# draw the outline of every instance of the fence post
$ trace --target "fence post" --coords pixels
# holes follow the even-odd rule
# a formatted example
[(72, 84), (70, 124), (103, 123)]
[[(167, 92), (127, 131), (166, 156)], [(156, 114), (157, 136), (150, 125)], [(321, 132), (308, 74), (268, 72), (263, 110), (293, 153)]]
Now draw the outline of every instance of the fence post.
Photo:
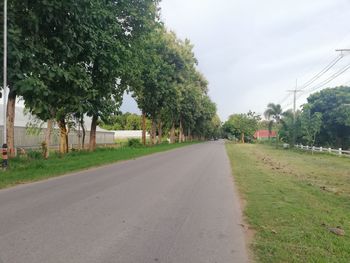
[(339, 148), (339, 155), (342, 155), (342, 148)]
[(323, 147), (320, 147), (320, 152), (323, 152)]
[(312, 150), (314, 153), (315, 149), (315, 146), (312, 146)]

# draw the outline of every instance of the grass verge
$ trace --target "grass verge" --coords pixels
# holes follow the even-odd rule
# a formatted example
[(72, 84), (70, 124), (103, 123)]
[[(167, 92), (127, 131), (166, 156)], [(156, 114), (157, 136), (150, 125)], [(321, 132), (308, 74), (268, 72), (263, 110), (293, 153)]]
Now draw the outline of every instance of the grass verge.
[(162, 144), (151, 147), (141, 147), (135, 148), (131, 147), (109, 148), (100, 148), (93, 152), (72, 152), (62, 157), (58, 155), (52, 155), (49, 160), (26, 158), (17, 158), (10, 160), (10, 167), (6, 172), (0, 171), (0, 189), (20, 184), (38, 181), (76, 171), (112, 163), (123, 160), (127, 160), (155, 153), (169, 150), (189, 145), (193, 143), (184, 143), (182, 144)]
[[(251, 245), (257, 262), (350, 262), (350, 160), (333, 156), (307, 153), (290, 150), (278, 150), (266, 145), (237, 145), (228, 143), (226, 147), (232, 165), (233, 173), (242, 196), (247, 201), (244, 213), (249, 225), (256, 233)], [(330, 232), (330, 228), (340, 227), (345, 232), (345, 236), (339, 236)]]

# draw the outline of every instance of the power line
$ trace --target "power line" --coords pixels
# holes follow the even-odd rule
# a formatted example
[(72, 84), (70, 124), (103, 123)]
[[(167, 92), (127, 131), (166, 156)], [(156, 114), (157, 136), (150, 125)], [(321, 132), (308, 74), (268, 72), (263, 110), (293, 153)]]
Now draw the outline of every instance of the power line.
[(350, 64), (349, 64), (345, 66), (325, 80), (309, 89), (304, 92), (303, 94), (299, 95), (297, 99), (299, 99), (301, 96), (314, 91), (321, 88), (332, 81), (338, 77), (343, 74), (350, 69)]
[(278, 104), (282, 105), (284, 102), (288, 100), (291, 95), (290, 93), (288, 94), (281, 100), (280, 101)]
[[(313, 77), (309, 80), (303, 85), (300, 88), (301, 91), (312, 85), (314, 83), (331, 69), (345, 56), (343, 52), (349, 52), (350, 50), (350, 49), (337, 49), (336, 52), (341, 52), (339, 56), (332, 60), (329, 64)], [(345, 72), (350, 68), (350, 65), (347, 65), (331, 76), (325, 80), (302, 93), (291, 103), (287, 104), (286, 107), (288, 107), (293, 104), (295, 105), (295, 100), (297, 100), (302, 96), (307, 93), (310, 93), (322, 87), (330, 82)]]
[[(310, 79), (298, 89), (301, 90), (299, 91), (303, 90), (311, 85), (321, 77), (325, 74), (331, 69), (344, 57), (343, 53), (344, 50), (340, 50), (342, 51), (342, 53), (339, 55), (329, 63), (328, 63), (326, 67), (325, 67), (313, 77)], [(291, 95), (291, 93), (289, 93), (281, 102), (280, 104), (284, 103)], [(292, 106), (290, 105), (294, 104), (294, 100), (293, 103), (289, 103), (285, 106), (287, 107)], [(302, 95), (302, 94), (297, 98), (295, 99), (299, 99)]]
[(333, 60), (323, 69), (312, 78), (303, 85), (302, 85), (300, 89), (302, 89), (302, 90), (308, 87), (321, 77), (337, 64), (344, 56), (345, 55), (341, 54), (338, 56)]

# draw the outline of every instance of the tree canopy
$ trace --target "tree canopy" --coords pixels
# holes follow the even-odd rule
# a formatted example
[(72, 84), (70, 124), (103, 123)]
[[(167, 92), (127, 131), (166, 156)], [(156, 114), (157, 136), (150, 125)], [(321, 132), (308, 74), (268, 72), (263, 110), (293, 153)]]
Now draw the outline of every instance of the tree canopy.
[(229, 136), (235, 136), (236, 138), (240, 138), (240, 139), (243, 144), (247, 140), (252, 140), (255, 132), (258, 130), (258, 124), (261, 119), (261, 117), (254, 112), (251, 111), (246, 114), (234, 114), (229, 117), (228, 121), (224, 123), (223, 128), (224, 132)]
[[(84, 115), (92, 118), (89, 148), (94, 151), (96, 140), (95, 135), (98, 122), (108, 123), (112, 116), (117, 116), (125, 90), (131, 92), (144, 116), (142, 123), (148, 118), (152, 121), (151, 132), (154, 139), (157, 134), (161, 138), (164, 131), (179, 135), (179, 142), (187, 139), (211, 136), (219, 128), (215, 105), (208, 96), (208, 83), (197, 67), (198, 61), (193, 51), (193, 46), (189, 40), (180, 40), (173, 31), (168, 30), (160, 18), (159, 0), (126, 0), (116, 1), (88, 0), (48, 1), (9, 1), (9, 83), (11, 104), (8, 108), (8, 120), (13, 127), (15, 101), (17, 97), (22, 98), (28, 111), (43, 121), (55, 120), (60, 128), (61, 138), (61, 153), (67, 152), (69, 126), (77, 122), (83, 126)], [(136, 116), (132, 115), (133, 120), (122, 127), (130, 129), (140, 128)], [(147, 125), (140, 125), (145, 130)], [(8, 137), (13, 142), (14, 138)]]

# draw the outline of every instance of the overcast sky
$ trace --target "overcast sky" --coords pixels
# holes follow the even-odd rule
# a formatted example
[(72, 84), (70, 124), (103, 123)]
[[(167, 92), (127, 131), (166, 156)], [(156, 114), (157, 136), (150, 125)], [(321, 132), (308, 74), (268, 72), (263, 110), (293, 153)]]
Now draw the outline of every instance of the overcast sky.
[[(163, 0), (161, 5), (162, 9), (162, 18), (168, 28), (174, 31), (182, 38), (189, 38), (195, 46), (195, 53), (199, 60), (199, 68), (209, 81), (210, 96), (217, 105), (220, 117), (224, 120), (232, 113), (242, 113), (251, 110), (262, 113), (269, 102), (279, 103), (287, 94), (286, 90), (293, 89), (297, 78), (300, 86), (318, 73), (337, 56), (335, 48), (350, 48), (350, 0), (344, 0), (207, 0)], [(326, 79), (343, 67), (350, 63), (350, 55), (345, 57), (331, 70), (321, 78), (318, 82)], [(350, 70), (331, 82), (328, 86), (345, 84), (350, 81)], [(134, 107), (128, 98), (123, 108), (130, 109)], [(282, 105), (286, 108), (292, 101), (291, 97)], [(305, 102), (305, 96), (299, 100), (298, 104)]]

